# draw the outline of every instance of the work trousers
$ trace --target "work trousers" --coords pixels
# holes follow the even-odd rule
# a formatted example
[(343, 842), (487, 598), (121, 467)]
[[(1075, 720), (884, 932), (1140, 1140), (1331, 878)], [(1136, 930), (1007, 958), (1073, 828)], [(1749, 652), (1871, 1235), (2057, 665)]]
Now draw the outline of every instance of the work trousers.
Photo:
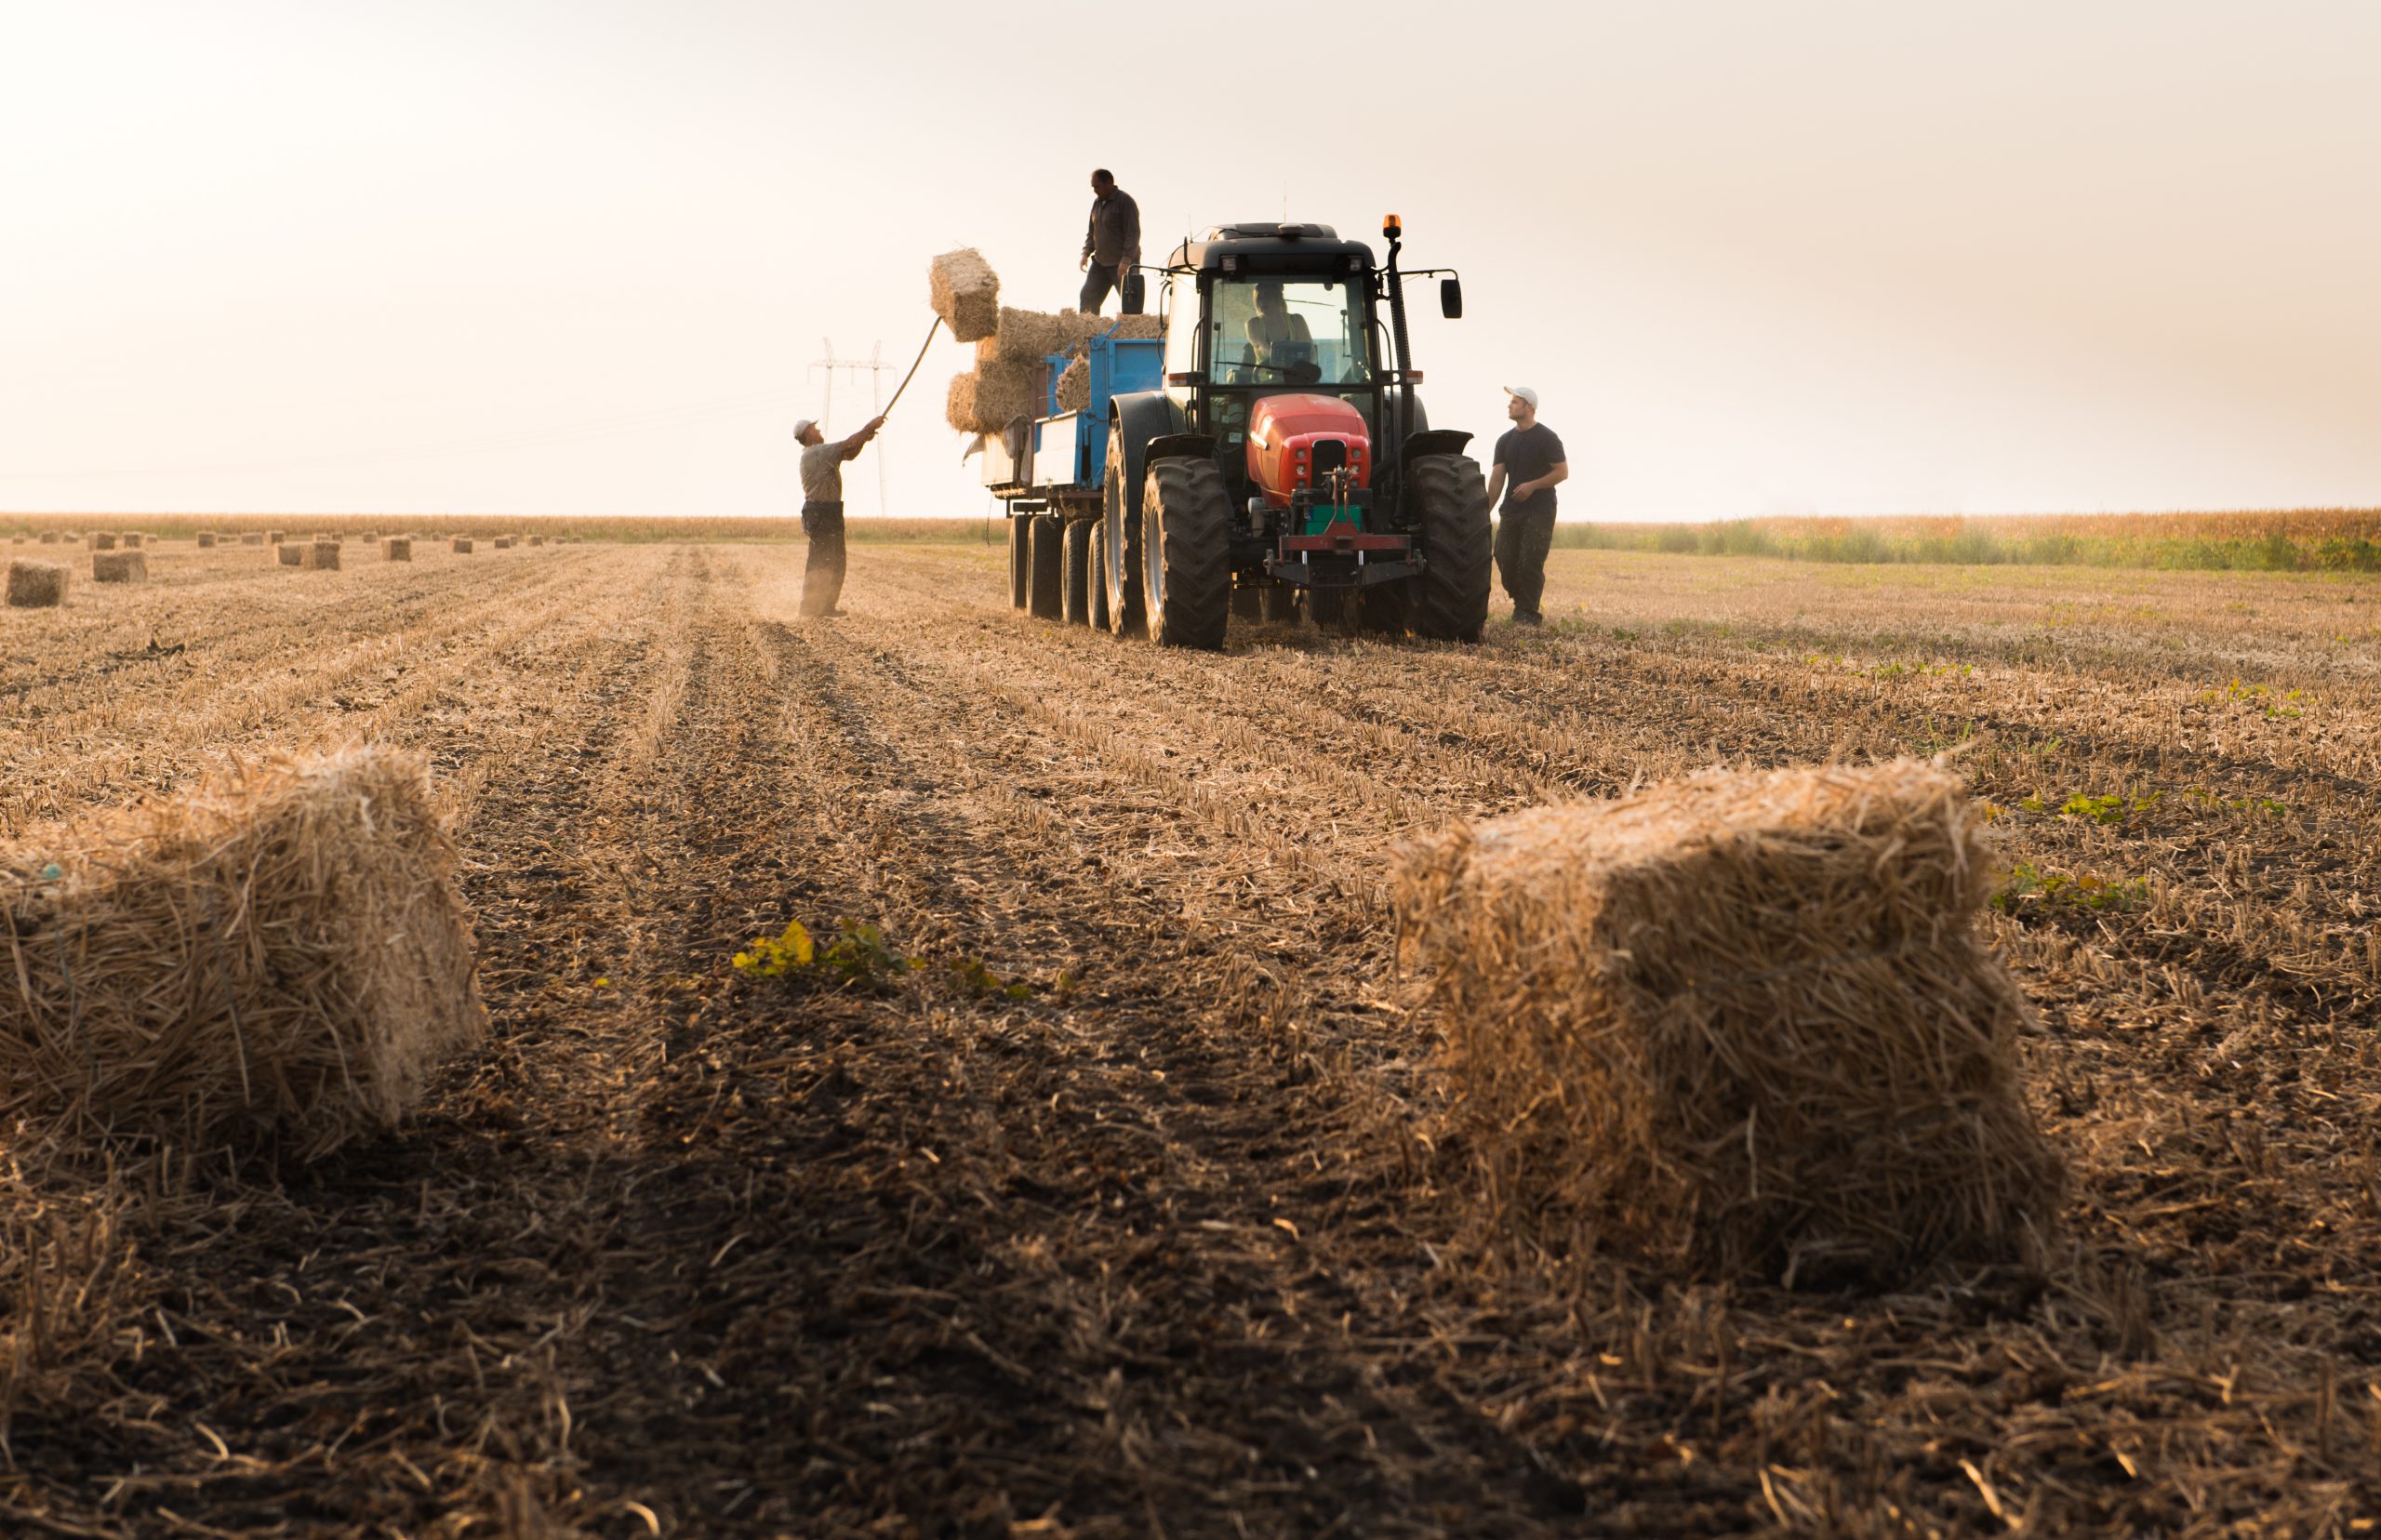
[(801, 612), (806, 617), (821, 617), (835, 609), (845, 574), (845, 524), (841, 501), (805, 501), (801, 511), (801, 521), (808, 544)]
[[(1079, 297), (1078, 309), (1088, 314), (1097, 314), (1109, 294), (1119, 287), (1120, 264), (1104, 264), (1094, 263), (1087, 270)], [(1140, 314), (1140, 304), (1127, 301), (1121, 304), (1120, 314)]]
[(1508, 508), (1498, 521), (1495, 545), (1495, 560), (1504, 590), (1513, 602), (1516, 617), (1537, 617), (1545, 582), (1545, 565), (1550, 547), (1555, 521), (1555, 511), (1525, 511)]

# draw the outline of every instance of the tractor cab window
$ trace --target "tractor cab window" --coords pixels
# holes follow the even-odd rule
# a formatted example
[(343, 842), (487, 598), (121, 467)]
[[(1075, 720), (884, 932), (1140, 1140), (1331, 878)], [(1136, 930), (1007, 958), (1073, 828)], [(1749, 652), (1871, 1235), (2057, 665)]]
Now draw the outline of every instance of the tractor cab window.
[(1347, 283), (1318, 278), (1219, 279), (1210, 294), (1208, 349), (1211, 382), (1217, 384), (1287, 387), (1358, 385), (1370, 381), (1361, 289)]

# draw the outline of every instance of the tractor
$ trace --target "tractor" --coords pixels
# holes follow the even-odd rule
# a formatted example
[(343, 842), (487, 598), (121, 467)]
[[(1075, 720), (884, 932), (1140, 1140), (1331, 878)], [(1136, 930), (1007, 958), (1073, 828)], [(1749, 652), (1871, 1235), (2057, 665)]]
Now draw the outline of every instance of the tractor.
[(1439, 276), (1443, 314), (1461, 316), (1460, 281), (1450, 272), (1401, 273), (1402, 223), (1392, 215), (1384, 224), (1388, 260), (1377, 266), (1370, 247), (1318, 224), (1244, 223), (1217, 227), (1175, 249), (1163, 271), (1164, 342), (1094, 341), (1090, 408), (1032, 422), (1029, 441), (994, 453), (1012, 516), (1012, 594), (1018, 605), (1179, 647), (1220, 648), (1232, 618), (1283, 622), (1305, 615), (1323, 627), (1471, 643), (1483, 631), (1490, 595), (1492, 535), (1482, 470), (1465, 452), (1470, 433), (1429, 428), (1408, 352), (1404, 278)]

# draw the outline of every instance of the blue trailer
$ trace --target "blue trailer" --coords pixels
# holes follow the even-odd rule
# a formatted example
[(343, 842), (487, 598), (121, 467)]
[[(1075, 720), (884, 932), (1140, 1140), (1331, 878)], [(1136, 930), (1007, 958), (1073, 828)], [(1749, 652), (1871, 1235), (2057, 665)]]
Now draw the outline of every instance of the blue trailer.
[(1008, 520), (1012, 600), (1018, 607), (1080, 624), (1105, 624), (1090, 612), (1090, 566), (1095, 526), (1101, 514), (1113, 396), (1162, 390), (1164, 343), (1156, 339), (1121, 339), (1112, 328), (1085, 343), (1089, 396), (1082, 409), (1061, 410), (1057, 398), (1058, 381), (1071, 360), (1067, 355), (1049, 355), (1041, 370), (1039, 416), (1013, 425), (1006, 435), (986, 435), (982, 456), (982, 484), (1004, 502)]

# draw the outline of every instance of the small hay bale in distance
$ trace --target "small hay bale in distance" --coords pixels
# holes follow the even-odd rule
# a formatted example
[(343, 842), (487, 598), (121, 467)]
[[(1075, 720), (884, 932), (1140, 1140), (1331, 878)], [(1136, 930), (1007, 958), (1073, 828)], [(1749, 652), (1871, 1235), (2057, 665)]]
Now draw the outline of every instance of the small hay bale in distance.
[(393, 537), (383, 539), (381, 544), (384, 560), (391, 562), (412, 562), (412, 541), (410, 538)]
[(45, 544), (55, 544), (60, 542), (60, 532), (53, 530), (45, 530), (40, 532), (37, 537), (38, 543)]
[(474, 545), (472, 538), (457, 536), (450, 540), (450, 549), (455, 553), (469, 554), (473, 552)]
[(239, 543), (244, 546), (254, 546), (260, 547), (266, 543), (265, 537), (260, 533), (242, 533), (239, 537)]
[(196, 546), (200, 549), (211, 549), (217, 544), (216, 534), (210, 531), (199, 531), (195, 537)]
[(294, 567), (303, 566), (305, 545), (298, 542), (286, 542), (276, 546), (277, 557), (280, 564)]
[(1617, 802), (1533, 809), (1408, 846), (1396, 883), (1401, 929), (1437, 967), (1456, 1106), (1500, 1227), (1542, 1244), (1595, 1243), (1709, 1275), (1890, 1286), (1951, 1263), (2035, 1262), (2058, 1214), (2065, 1171), (2026, 1107), (2014, 1046), (2029, 1011), (2015, 981), (1973, 932), (1991, 866), (1981, 824), (1957, 777), (1937, 765), (1906, 761), (1875, 766), (1706, 775)]
[(514, 538), (510, 536), (497, 536), (492, 542), (494, 549), (501, 551), (512, 549), (514, 544)]
[(286, 535), (285, 531), (274, 530), (266, 532), (266, 539), (267, 543), (277, 545), (284, 543), (286, 538)]
[(94, 580), (98, 582), (129, 583), (145, 581), (147, 577), (145, 552), (137, 551), (94, 551), (92, 557)]
[(298, 549), (301, 551), (300, 566), (310, 570), (339, 570), (340, 566), (340, 541), (318, 538)]
[(139, 549), (144, 545), (144, 536), (140, 532), (125, 532), (119, 538), (121, 545), (124, 549)]
[(9, 607), (58, 607), (64, 604), (69, 583), (69, 568), (63, 564), (12, 558), (7, 564), (6, 578), (6, 604)]
[(0, 1115), (57, 1120), (93, 1134), (160, 1137), (193, 1150), (254, 1147), (276, 1138), (305, 1158), (395, 1126), (417, 1103), (432, 1065), (484, 1031), (471, 929), (454, 881), (455, 854), (440, 824), (420, 759), (363, 748), (320, 758), (271, 760), (191, 792), (30, 835), (0, 850), (0, 904), (17, 936), (17, 959), (0, 1000)]
[(931, 306), (959, 341), (971, 343), (994, 335), (999, 325), (998, 279), (993, 271), (975, 248), (964, 248), (934, 258), (930, 267)]
[(91, 538), (91, 550), (103, 551), (115, 550), (118, 545), (118, 536), (113, 532), (95, 532)]
[(539, 535), (533, 535), (527, 538), (527, 544), (532, 547), (540, 547), (546, 544), (546, 537)]

